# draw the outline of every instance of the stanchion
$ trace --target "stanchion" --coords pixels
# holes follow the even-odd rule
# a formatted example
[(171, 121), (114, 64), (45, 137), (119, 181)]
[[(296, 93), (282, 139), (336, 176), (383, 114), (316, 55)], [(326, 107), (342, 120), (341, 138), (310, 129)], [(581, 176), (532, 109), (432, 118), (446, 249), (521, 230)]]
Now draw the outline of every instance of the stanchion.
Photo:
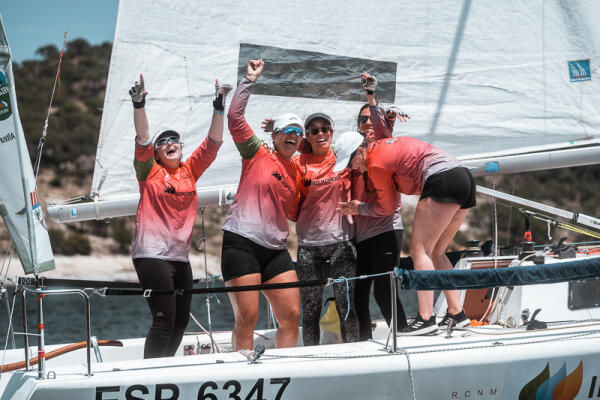
[(25, 362), (25, 370), (28, 371), (30, 370), (29, 351), (29, 341), (27, 321), (26, 306), (26, 292), (20, 288), (18, 289), (21, 290), (22, 308), (22, 319), (24, 335), (24, 340)]
[(397, 293), (397, 278), (395, 274), (390, 274), (391, 294), (391, 306), (392, 316), (391, 320), (392, 328), (392, 352), (397, 352), (397, 305), (396, 301)]
[(38, 319), (37, 318), (38, 340), (38, 379), (44, 379), (45, 365), (45, 352), (44, 329), (43, 306), (43, 299), (46, 295), (38, 288), (36, 291), (37, 297)]
[[(201, 214), (202, 237), (201, 239), (204, 256), (205, 271), (206, 287), (208, 290), (209, 286), (207, 263), (206, 245), (205, 224), (204, 213), (205, 207), (200, 208)], [(207, 316), (209, 336), (211, 344), (211, 353), (216, 353), (216, 348), (213, 335), (213, 331), (211, 315), (211, 305), (210, 298), (211, 294), (207, 293), (205, 302), (207, 309)]]

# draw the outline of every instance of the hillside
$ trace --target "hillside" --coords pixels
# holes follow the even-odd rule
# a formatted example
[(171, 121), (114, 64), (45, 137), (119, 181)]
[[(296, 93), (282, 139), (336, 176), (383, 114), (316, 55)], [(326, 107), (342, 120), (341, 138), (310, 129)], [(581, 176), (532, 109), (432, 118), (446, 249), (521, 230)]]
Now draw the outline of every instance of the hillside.
[[(86, 194), (90, 187), (111, 52), (111, 43), (92, 46), (81, 38), (68, 43), (61, 68), (60, 89), (53, 101), (38, 183), (41, 199), (63, 199)], [(597, 200), (600, 184), (600, 166), (582, 167), (498, 177), (478, 179), (478, 184), (489, 187), (495, 186), (499, 190), (571, 210), (595, 216), (600, 216), (600, 204)], [(37, 58), (14, 65), (19, 110), (26, 136), (31, 159), (35, 158), (47, 111), (58, 62), (59, 50), (53, 46), (44, 46), (36, 52)], [(54, 249), (57, 254), (128, 254), (132, 234), (133, 218), (123, 218), (106, 223), (102, 220), (61, 225), (48, 218), (48, 225)], [(468, 215), (468, 227), (457, 236), (454, 247), (461, 248), (470, 239), (486, 240), (493, 236), (493, 215), (488, 197), (479, 196), (478, 200), (480, 205)], [(517, 243), (521, 240), (524, 223), (522, 214), (498, 204), (498, 216), (501, 244)], [(216, 256), (220, 253), (221, 225), (226, 209), (207, 209), (207, 224), (208, 252)], [(548, 242), (545, 223), (536, 222), (533, 233), (538, 242)], [(407, 232), (404, 248), (408, 248), (412, 211), (409, 203), (406, 207), (405, 223)], [(589, 238), (558, 230), (553, 232), (553, 242), (565, 234), (571, 240), (588, 240)], [(9, 242), (4, 225), (0, 223), (0, 244), (4, 250)], [(200, 229), (195, 229), (193, 247), (197, 247), (201, 237)], [(289, 247), (295, 248), (295, 241), (292, 236)]]

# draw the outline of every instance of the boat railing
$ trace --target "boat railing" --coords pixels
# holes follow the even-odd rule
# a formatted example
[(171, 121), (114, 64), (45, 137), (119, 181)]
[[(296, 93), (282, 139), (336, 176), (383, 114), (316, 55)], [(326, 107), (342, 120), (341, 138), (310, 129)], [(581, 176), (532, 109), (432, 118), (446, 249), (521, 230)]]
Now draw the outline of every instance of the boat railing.
[(29, 354), (29, 334), (27, 330), (27, 322), (26, 293), (32, 293), (37, 296), (38, 308), (38, 335), (38, 379), (44, 379), (45, 369), (45, 354), (44, 331), (43, 304), (43, 298), (48, 295), (78, 294), (84, 298), (85, 302), (86, 328), (86, 346), (87, 372), (86, 376), (92, 376), (91, 367), (91, 310), (89, 296), (83, 289), (48, 289), (44, 290), (40, 288), (33, 289), (23, 285), (20, 287), (21, 291), (24, 332), (25, 369), (30, 371)]
[[(350, 281), (361, 279), (372, 279), (385, 276), (389, 276), (392, 294), (399, 289), (408, 290), (440, 290), (453, 289), (457, 290), (512, 286), (532, 285), (554, 283), (582, 279), (597, 278), (600, 274), (600, 256), (594, 258), (560, 262), (543, 265), (522, 265), (518, 263), (517, 268), (462, 269), (431, 271), (419, 271), (396, 268), (392, 271), (383, 273), (346, 278), (329, 279), (256, 285), (165, 290), (141, 289), (138, 284), (94, 281), (64, 280), (40, 278), (35, 280), (20, 277), (18, 286), (23, 289), (23, 312), (26, 313), (25, 292), (35, 293), (38, 297), (38, 346), (39, 362), (38, 373), (39, 379), (44, 379), (44, 332), (42, 303), (45, 295), (78, 294), (85, 298), (86, 304), (86, 321), (87, 375), (91, 377), (91, 316), (89, 296), (81, 287), (94, 287), (103, 289), (94, 291), (104, 296), (138, 296), (149, 297), (165, 295), (207, 294), (249, 291), (260, 291), (276, 289), (299, 288), (309, 286), (327, 286), (335, 284), (344, 284), (348, 287)], [(392, 301), (392, 318), (391, 329), (392, 342), (390, 352), (398, 352), (397, 339), (397, 315), (396, 302)], [(41, 289), (42, 286), (72, 284), (70, 289)], [(29, 354), (26, 323), (24, 314), (26, 360)], [(36, 287), (32, 288), (32, 282), (36, 282)]]

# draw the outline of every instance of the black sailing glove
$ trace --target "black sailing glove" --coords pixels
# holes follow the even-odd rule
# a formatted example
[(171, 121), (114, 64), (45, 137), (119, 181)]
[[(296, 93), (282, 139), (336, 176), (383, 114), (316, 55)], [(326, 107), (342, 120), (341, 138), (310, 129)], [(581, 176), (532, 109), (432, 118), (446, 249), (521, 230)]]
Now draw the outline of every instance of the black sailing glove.
[(135, 82), (133, 87), (129, 91), (133, 104), (134, 108), (139, 109), (145, 107), (145, 100), (146, 94), (143, 80)]
[(213, 102), (213, 106), (216, 111), (224, 111), (225, 107), (225, 100), (227, 95), (232, 89), (231, 85), (227, 84), (219, 85), (218, 82), (215, 86), (215, 95), (216, 97)]

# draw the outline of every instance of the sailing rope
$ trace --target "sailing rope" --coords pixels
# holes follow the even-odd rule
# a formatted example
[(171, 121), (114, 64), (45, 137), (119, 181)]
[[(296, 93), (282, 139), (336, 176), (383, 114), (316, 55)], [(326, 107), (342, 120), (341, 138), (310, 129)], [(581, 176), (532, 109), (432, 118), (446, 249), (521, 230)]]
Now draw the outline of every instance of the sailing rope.
[(74, 6), (74, 0), (72, 1), (67, 24), (67, 28), (64, 34), (63, 42), (59, 57), (58, 65), (54, 83), (45, 121), (41, 137), (38, 144), (36, 157), (34, 165), (35, 175), (35, 180), (37, 180), (44, 145), (46, 140), (48, 125), (50, 114), (55, 92), (58, 84), (57, 100), (60, 93), (60, 74), (62, 61), (65, 47), (67, 42), (68, 32), (70, 28), (72, 13)]
[[(17, 291), (16, 289), (13, 296), (13, 301), (11, 309), (10, 307), (10, 312), (8, 326), (4, 349), (3, 352), (1, 365), (4, 366), (5, 364), (5, 359), (7, 351), (9, 337), (10, 335), (9, 334), (12, 328), (12, 319), (14, 311), (14, 307), (16, 302), (16, 297)], [(0, 368), (0, 378), (2, 374), (2, 369), (3, 368)], [(13, 335), (13, 341), (14, 339), (14, 333)], [(15, 347), (14, 344), (13, 342), (13, 347)], [(8, 300), (8, 295), (7, 298)]]

